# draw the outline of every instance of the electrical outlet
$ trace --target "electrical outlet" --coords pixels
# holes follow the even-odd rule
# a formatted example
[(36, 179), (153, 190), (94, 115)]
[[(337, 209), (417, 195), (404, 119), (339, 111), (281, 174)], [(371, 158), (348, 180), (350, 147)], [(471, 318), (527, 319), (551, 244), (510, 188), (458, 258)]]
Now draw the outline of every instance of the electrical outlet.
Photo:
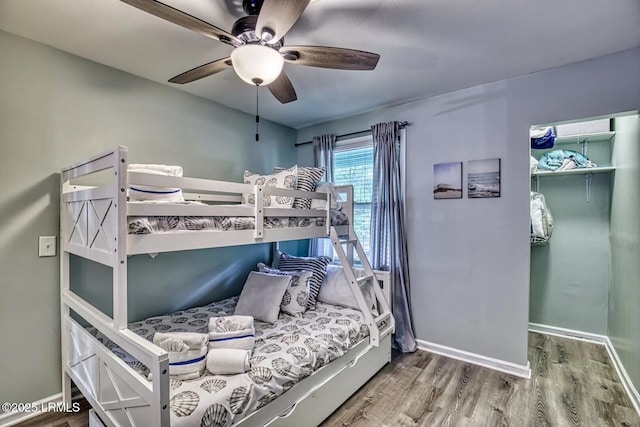
[(51, 257), (56, 256), (56, 236), (39, 236), (39, 248), (38, 253), (39, 257)]

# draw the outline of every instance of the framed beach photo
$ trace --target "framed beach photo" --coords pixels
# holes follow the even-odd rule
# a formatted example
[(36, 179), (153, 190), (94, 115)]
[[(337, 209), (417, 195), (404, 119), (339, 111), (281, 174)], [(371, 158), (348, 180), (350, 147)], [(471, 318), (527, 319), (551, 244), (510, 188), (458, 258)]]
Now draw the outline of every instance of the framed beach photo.
[(462, 162), (454, 162), (452, 163), (446, 163), (434, 164), (434, 184), (433, 191), (434, 199), (458, 199), (462, 198)]
[(467, 173), (468, 198), (491, 198), (500, 197), (501, 193), (501, 162), (499, 157), (494, 159), (474, 160), (468, 162)]

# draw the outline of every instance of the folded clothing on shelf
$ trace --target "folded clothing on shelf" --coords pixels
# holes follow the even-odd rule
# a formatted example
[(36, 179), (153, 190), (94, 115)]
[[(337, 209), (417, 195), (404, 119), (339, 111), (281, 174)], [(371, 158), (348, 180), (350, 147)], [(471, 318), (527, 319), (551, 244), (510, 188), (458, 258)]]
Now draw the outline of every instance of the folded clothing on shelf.
[(573, 168), (581, 168), (594, 167), (597, 165), (590, 161), (587, 157), (582, 154), (572, 150), (555, 150), (542, 155), (538, 163), (538, 169), (543, 170), (551, 170), (551, 171), (572, 169)]
[(531, 149), (548, 149), (553, 147), (555, 140), (556, 136), (553, 131), (553, 127), (547, 127), (543, 128), (535, 128), (530, 130)]

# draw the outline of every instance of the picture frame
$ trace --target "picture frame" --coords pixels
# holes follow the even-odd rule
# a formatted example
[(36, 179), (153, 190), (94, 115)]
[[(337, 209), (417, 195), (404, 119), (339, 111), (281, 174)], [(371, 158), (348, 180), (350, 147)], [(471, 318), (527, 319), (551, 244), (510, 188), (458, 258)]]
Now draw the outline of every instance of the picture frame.
[(484, 198), (494, 198), (501, 197), (501, 158), (490, 158), (492, 159), (473, 160), (468, 162), (467, 169), (467, 197), (471, 199)]
[(462, 199), (462, 162), (451, 162), (449, 163), (442, 163), (434, 164), (433, 169), (434, 184), (433, 189), (433, 195), (434, 199)]

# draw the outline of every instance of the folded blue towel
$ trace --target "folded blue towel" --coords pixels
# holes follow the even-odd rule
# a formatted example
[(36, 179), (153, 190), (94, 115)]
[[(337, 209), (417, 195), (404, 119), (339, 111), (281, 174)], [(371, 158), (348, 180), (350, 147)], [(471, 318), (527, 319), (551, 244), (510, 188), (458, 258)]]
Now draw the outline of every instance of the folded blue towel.
[(573, 160), (578, 168), (589, 167), (591, 163), (588, 158), (580, 153), (573, 150), (555, 150), (542, 155), (538, 164), (538, 169), (549, 170), (557, 170), (563, 163), (567, 159)]

